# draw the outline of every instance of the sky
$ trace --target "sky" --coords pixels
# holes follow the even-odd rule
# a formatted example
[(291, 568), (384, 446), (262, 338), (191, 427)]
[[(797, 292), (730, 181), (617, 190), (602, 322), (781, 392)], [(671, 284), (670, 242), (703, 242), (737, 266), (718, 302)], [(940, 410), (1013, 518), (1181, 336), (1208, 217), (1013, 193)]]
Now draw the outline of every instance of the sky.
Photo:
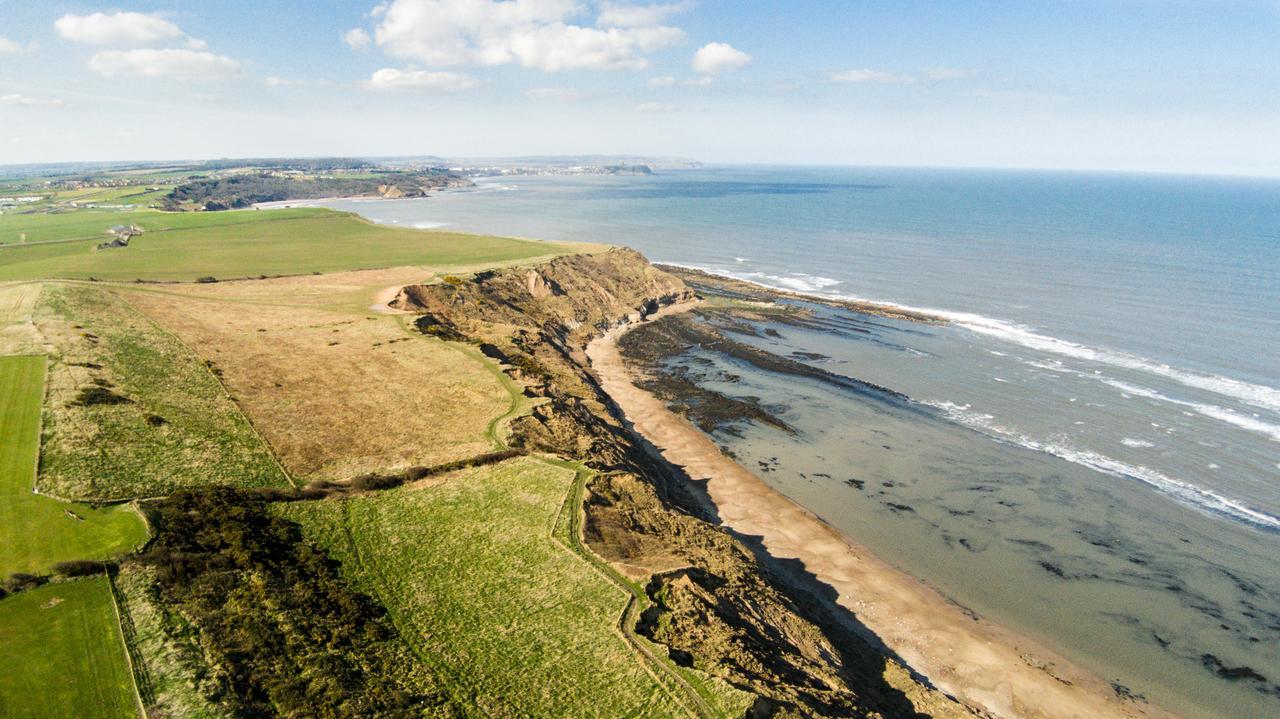
[(705, 162), (1042, 168), (1280, 176), (1280, 0), (837, 1), (677, 0), (657, 3), (592, 0), (145, 0), (116, 2), (0, 0), (0, 163), (302, 156), (507, 156), (545, 154), (628, 154), (689, 157)]

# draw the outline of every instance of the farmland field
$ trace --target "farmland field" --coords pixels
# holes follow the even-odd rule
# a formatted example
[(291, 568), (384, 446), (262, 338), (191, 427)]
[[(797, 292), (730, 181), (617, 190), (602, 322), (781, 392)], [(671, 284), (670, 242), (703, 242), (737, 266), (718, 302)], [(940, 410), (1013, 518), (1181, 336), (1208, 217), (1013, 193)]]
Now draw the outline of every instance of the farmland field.
[(138, 716), (128, 664), (115, 617), (110, 590), (105, 577), (50, 584), (0, 600), (0, 644), (6, 656), (4, 671), (0, 671), (0, 715), (8, 719), (61, 719), (65, 717), (92, 717), (96, 719), (114, 719)]
[(41, 572), (59, 561), (110, 557), (135, 547), (146, 538), (146, 525), (131, 507), (123, 506), (95, 509), (34, 494), (32, 489), (35, 478), (46, 359), (42, 356), (0, 356), (0, 437), (5, 438), (0, 444), (0, 576), (15, 572)]
[[(231, 278), (418, 265), (451, 266), (495, 263), (575, 252), (575, 246), (515, 239), (378, 226), (354, 215), (321, 209), (286, 209), (213, 213), (115, 212), (88, 211), (65, 214), (0, 214), (0, 281), (52, 278), (191, 281), (202, 277)], [(132, 239), (129, 247), (97, 250), (110, 226), (136, 224), (146, 232)]]
[(492, 420), (510, 407), (511, 397), (477, 352), (406, 330), (397, 317), (370, 313), (368, 307), (378, 289), (421, 280), (430, 273), (411, 268), (145, 289), (129, 292), (129, 301), (210, 361), (229, 390), (296, 479), (344, 479), (362, 473), (449, 462), (493, 449), (485, 431)]
[[(163, 331), (111, 290), (90, 285), (48, 283), (37, 314), (37, 326), (55, 354), (51, 357), (40, 483), (41, 490), (64, 497), (118, 498), (159, 495), (180, 487), (213, 484), (244, 486), (284, 486), (288, 483), (270, 453), (204, 363), (173, 336)], [(99, 401), (85, 401), (85, 392), (96, 392)]]
[(564, 717), (687, 716), (687, 712), (651, 674), (617, 629), (626, 595), (552, 536), (557, 517), (574, 480), (574, 471), (529, 458), (484, 468), (474, 468), (422, 483), (342, 501), (295, 503), (278, 509), (303, 526), (306, 535), (330, 551), (353, 582), (381, 600), (423, 664), (450, 681), (452, 694), (483, 717)]

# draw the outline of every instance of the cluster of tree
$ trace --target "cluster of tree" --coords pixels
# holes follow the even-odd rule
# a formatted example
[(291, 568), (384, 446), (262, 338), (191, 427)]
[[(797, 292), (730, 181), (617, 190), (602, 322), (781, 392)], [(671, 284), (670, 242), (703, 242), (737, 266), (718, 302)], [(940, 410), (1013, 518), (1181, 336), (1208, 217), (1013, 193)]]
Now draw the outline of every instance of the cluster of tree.
[(299, 177), (262, 172), (195, 179), (177, 186), (164, 198), (165, 209), (181, 209), (194, 204), (206, 210), (223, 210), (249, 207), (255, 203), (335, 197), (377, 196), (400, 197), (423, 197), (429, 190), (471, 184), (461, 176), (439, 171), (416, 172), (378, 171), (355, 177)]
[(200, 165), (201, 169), (213, 171), (251, 167), (308, 172), (321, 172), (343, 170), (359, 170), (376, 168), (374, 164), (367, 161), (353, 158), (330, 157), (332, 158), (278, 158), (222, 159), (206, 161)]
[(299, 526), (270, 512), (264, 499), (228, 487), (178, 492), (151, 508), (156, 537), (139, 560), (154, 566), (160, 597), (181, 609), (195, 624), (217, 670), (218, 695), (209, 698), (230, 707), (236, 716), (379, 717), (416, 717), (425, 698), (410, 695), (391, 678), (392, 644), (396, 633), (383, 608), (368, 596), (358, 593), (340, 576), (337, 563), (302, 536)]

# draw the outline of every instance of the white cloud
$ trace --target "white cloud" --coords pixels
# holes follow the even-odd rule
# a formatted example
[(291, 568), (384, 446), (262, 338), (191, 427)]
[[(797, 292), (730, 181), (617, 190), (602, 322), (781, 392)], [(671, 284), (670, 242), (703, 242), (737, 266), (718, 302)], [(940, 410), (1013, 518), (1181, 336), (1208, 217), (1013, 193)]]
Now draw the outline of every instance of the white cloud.
[(394, 68), (383, 68), (373, 73), (368, 83), (369, 87), (376, 90), (389, 90), (406, 88), (447, 92), (453, 92), (471, 89), (480, 85), (479, 81), (467, 75), (449, 72), (434, 72), (422, 70), (402, 70)]
[(676, 79), (671, 76), (657, 76), (649, 79), (646, 84), (650, 87), (668, 87), (672, 86), (676, 83)]
[(695, 52), (692, 62), (692, 66), (695, 71), (705, 75), (714, 75), (741, 69), (752, 61), (751, 56), (725, 43), (714, 42), (703, 46)]
[(49, 100), (38, 99), (15, 93), (0, 96), (0, 105), (27, 106), (61, 107), (65, 104), (63, 101), (55, 99)]
[(352, 28), (342, 35), (343, 41), (350, 47), (358, 50), (366, 47), (373, 41), (368, 32), (361, 28)]
[(136, 77), (198, 81), (226, 79), (239, 75), (241, 71), (240, 63), (230, 58), (212, 53), (185, 49), (135, 49), (126, 51), (102, 51), (91, 57), (89, 65), (90, 70), (105, 77)]
[(148, 45), (184, 37), (184, 33), (178, 26), (156, 14), (148, 14), (133, 12), (117, 12), (110, 14), (99, 12), (86, 15), (65, 15), (54, 22), (59, 35), (70, 41), (91, 44)]
[(913, 78), (882, 71), (867, 69), (852, 69), (830, 73), (828, 77), (832, 82), (860, 84), (908, 84), (913, 82)]
[(579, 99), (581, 95), (575, 88), (561, 87), (544, 87), (540, 88), (533, 88), (525, 91), (525, 96), (534, 99), (547, 99), (563, 101), (570, 101)]
[(644, 102), (636, 106), (637, 111), (649, 113), (660, 113), (673, 111), (675, 108), (675, 104), (654, 102)]
[(575, 0), (393, 0), (381, 6), (373, 38), (381, 49), (393, 56), (436, 66), (517, 64), (546, 71), (587, 68), (606, 69), (640, 69), (647, 65), (645, 54), (681, 41), (685, 34), (678, 28), (659, 24), (675, 10), (643, 8), (604, 8), (594, 28), (571, 24), (567, 21), (581, 11)]
[(188, 38), (185, 44), (188, 49), (195, 50), (204, 50), (208, 48), (208, 43), (202, 39), (192, 38)]
[(24, 46), (17, 42), (4, 37), (0, 36), (0, 56), (21, 54), (35, 50), (36, 45), (33, 41)]

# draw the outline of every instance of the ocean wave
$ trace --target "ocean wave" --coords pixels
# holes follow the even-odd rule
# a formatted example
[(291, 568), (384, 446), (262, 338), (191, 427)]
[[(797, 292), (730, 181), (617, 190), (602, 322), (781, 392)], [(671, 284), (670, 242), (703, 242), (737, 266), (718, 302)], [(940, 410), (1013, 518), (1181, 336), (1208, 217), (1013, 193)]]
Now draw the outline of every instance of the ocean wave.
[(435, 229), (447, 226), (450, 223), (444, 222), (435, 222), (426, 221), (420, 222), (413, 223), (412, 227), (416, 229)]
[(1055, 360), (1044, 361), (1030, 360), (1019, 360), (1024, 364), (1034, 368), (1058, 373), (1075, 374), (1082, 374), (1066, 366), (1061, 361)]
[[(748, 272), (739, 272), (692, 264), (667, 263), (676, 266), (681, 266), (706, 272), (712, 274), (748, 282), (765, 287), (818, 296), (822, 290), (843, 283), (837, 279), (804, 273), (790, 273), (786, 275), (777, 275), (758, 271)], [(739, 262), (747, 261), (747, 258), (734, 258)]]
[(1133, 448), (1149, 448), (1154, 447), (1154, 444), (1148, 441), (1139, 439), (1125, 437), (1121, 440), (1121, 444)]
[(1273, 441), (1280, 442), (1280, 426), (1226, 408), (1204, 403), (1193, 402), (1170, 397), (1149, 389), (1115, 379), (1103, 378), (1102, 382), (1117, 389), (1126, 394), (1147, 398), (1193, 409), (1200, 414), (1268, 437)]
[(1241, 501), (1141, 465), (1131, 465), (1095, 452), (1037, 440), (993, 422), (990, 415), (967, 412), (968, 405), (958, 405), (948, 402), (927, 402), (950, 419), (993, 438), (1032, 450), (1046, 453), (1105, 474), (1137, 480), (1190, 507), (1233, 519), (1264, 530), (1280, 532), (1280, 517), (1248, 506)]
[(944, 319), (956, 326), (1003, 341), (1040, 351), (1081, 360), (1153, 374), (1193, 388), (1203, 390), (1275, 412), (1280, 412), (1280, 389), (1224, 376), (1185, 369), (1126, 352), (1089, 346), (1039, 333), (1031, 327), (974, 313), (914, 306), (852, 295), (822, 291), (841, 282), (830, 278), (818, 278), (822, 283), (806, 282), (795, 278), (813, 277), (796, 272), (791, 279), (759, 272), (737, 273), (717, 268), (694, 265), (683, 265), (710, 273), (755, 283), (767, 287), (799, 292), (824, 299), (835, 299), (879, 305), (883, 307), (920, 313)]
[(1280, 389), (1238, 380), (1220, 375), (1210, 374), (1179, 368), (1126, 352), (1088, 346), (1038, 333), (1024, 326), (971, 313), (917, 308), (905, 308), (938, 315), (965, 329), (1033, 349), (1077, 359), (1154, 374), (1190, 387), (1210, 392), (1280, 413)]

